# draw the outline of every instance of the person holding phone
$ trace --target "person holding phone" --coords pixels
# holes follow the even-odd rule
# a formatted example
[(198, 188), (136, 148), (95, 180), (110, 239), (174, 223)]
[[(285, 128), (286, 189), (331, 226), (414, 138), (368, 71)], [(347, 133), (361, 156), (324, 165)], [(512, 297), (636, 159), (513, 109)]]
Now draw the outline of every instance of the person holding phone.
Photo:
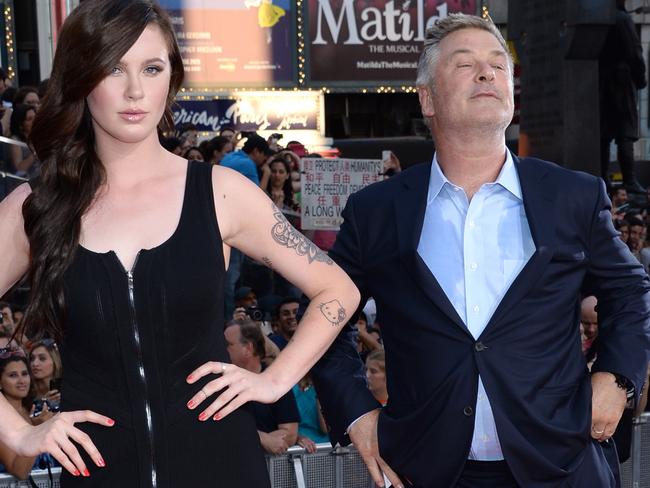
[(44, 339), (33, 344), (30, 355), (30, 364), (34, 381), (36, 414), (40, 413), (46, 403), (49, 410), (55, 412), (59, 411), (61, 397), (60, 390), (61, 378), (63, 374), (63, 370), (60, 356), (56, 342), (51, 339)]

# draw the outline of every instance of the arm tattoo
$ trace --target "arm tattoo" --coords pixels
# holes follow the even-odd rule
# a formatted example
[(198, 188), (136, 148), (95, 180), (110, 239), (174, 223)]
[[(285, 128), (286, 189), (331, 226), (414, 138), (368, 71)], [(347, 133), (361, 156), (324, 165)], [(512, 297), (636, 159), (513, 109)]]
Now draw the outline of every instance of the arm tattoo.
[(340, 325), (344, 323), (347, 317), (345, 310), (339, 300), (333, 300), (326, 303), (322, 303), (319, 307), (321, 312), (326, 319), (334, 326)]
[(261, 258), (263, 259), (262, 260), (263, 264), (269, 268), (269, 269), (273, 270), (273, 265), (271, 259), (265, 256)]
[(333, 265), (333, 261), (315, 245), (299, 232), (293, 228), (281, 211), (277, 206), (273, 205), (274, 215), (276, 222), (273, 226), (271, 232), (273, 239), (279, 244), (290, 249), (294, 249), (299, 256), (307, 256), (309, 263), (316, 261), (325, 263), (329, 265)]

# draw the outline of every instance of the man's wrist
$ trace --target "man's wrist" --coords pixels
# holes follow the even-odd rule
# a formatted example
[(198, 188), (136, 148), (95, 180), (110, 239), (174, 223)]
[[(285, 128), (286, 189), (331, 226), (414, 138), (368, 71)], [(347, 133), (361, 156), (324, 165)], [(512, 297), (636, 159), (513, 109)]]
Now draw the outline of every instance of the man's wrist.
[(620, 389), (624, 390), (628, 399), (635, 397), (635, 385), (626, 377), (617, 373), (611, 373), (614, 375), (616, 384)]

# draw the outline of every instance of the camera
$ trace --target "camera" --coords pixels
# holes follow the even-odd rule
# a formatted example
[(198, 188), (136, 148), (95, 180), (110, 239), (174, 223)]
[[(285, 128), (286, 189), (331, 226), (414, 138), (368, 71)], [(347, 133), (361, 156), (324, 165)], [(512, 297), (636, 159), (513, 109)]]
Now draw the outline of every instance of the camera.
[(264, 317), (264, 313), (259, 307), (253, 306), (251, 307), (247, 307), (245, 311), (246, 311), (246, 313), (251, 319), (252, 320), (256, 322), (263, 321)]

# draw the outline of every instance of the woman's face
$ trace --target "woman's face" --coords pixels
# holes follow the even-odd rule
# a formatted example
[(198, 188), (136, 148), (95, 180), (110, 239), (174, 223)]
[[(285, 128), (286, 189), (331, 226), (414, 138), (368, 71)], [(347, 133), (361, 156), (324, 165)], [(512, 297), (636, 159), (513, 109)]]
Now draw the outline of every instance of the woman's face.
[(277, 187), (282, 187), (289, 176), (287, 172), (284, 164), (280, 162), (276, 162), (271, 165), (271, 182), (272, 186)]
[(47, 349), (41, 346), (34, 349), (30, 356), (32, 373), (35, 379), (42, 380), (46, 380), (53, 377), (54, 373), (54, 363), (52, 357)]
[(186, 158), (189, 160), (196, 161), (203, 161), (203, 156), (202, 154), (199, 150), (195, 149), (191, 149), (187, 154)]
[(35, 116), (35, 111), (33, 110), (29, 110), (26, 112), (25, 119), (22, 125), (23, 132), (26, 137), (30, 135), (33, 124), (33, 123)]
[(37, 111), (40, 107), (40, 99), (37, 93), (35, 92), (30, 92), (25, 96), (24, 100), (24, 104), (25, 104), (32, 107)]
[(31, 381), (28, 369), (26, 365), (23, 361), (11, 361), (6, 366), (0, 377), (0, 386), (4, 395), (8, 398), (18, 399), (22, 399), (28, 396)]
[(369, 390), (374, 393), (381, 391), (386, 388), (386, 378), (385, 373), (379, 362), (375, 360), (370, 360), (367, 364), (366, 375), (367, 377)]
[(98, 144), (107, 143), (138, 143), (148, 138), (157, 139), (157, 126), (163, 116), (170, 84), (171, 70), (167, 44), (158, 26), (149, 25), (108, 76), (97, 85), (87, 98), (88, 107), (92, 117), (95, 134)]

